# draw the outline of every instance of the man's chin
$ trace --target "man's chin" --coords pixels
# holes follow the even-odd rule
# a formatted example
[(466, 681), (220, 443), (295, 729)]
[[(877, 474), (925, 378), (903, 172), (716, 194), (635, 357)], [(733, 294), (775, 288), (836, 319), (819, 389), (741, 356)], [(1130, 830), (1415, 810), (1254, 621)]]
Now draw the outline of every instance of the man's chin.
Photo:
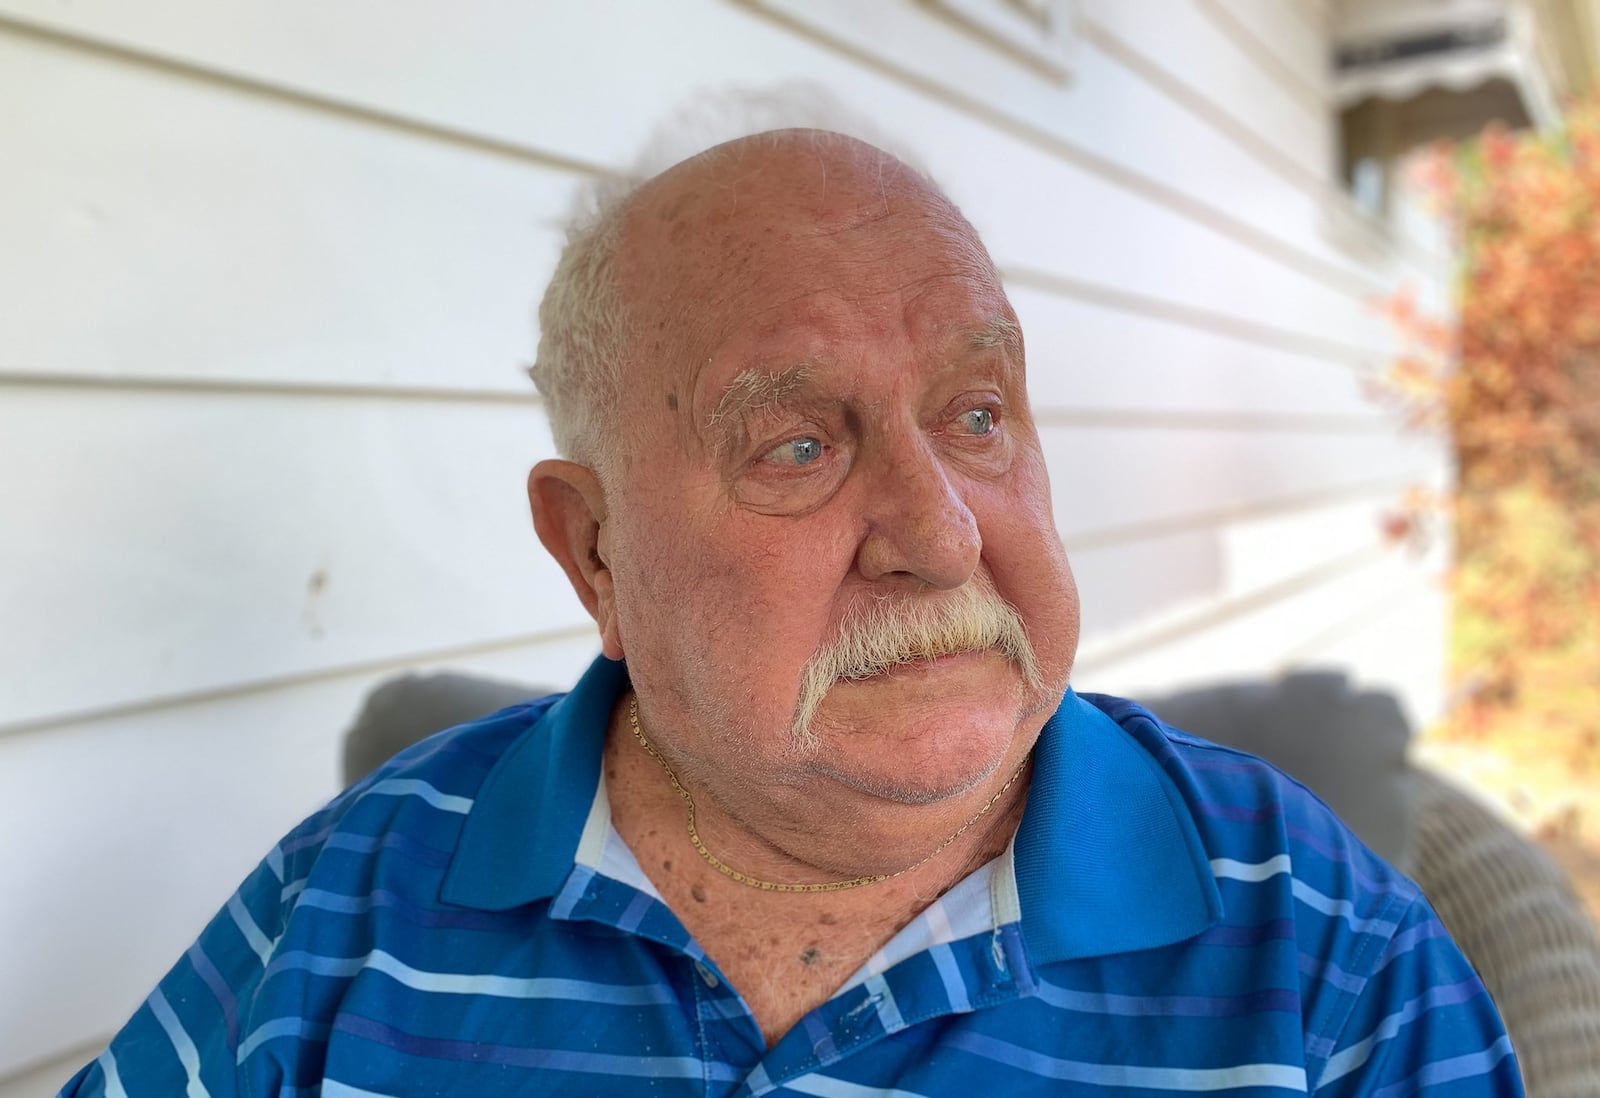
[(870, 811), (869, 803), (914, 807), (931, 806), (953, 801), (971, 793), (1005, 767), (1012, 744), (990, 744), (980, 753), (970, 753), (959, 759), (942, 760), (937, 767), (908, 766), (898, 761), (855, 757), (839, 758), (825, 752), (811, 760), (807, 768), (811, 777), (861, 798), (859, 807)]
[(961, 795), (983, 781), (1004, 763), (1018, 733), (1040, 707), (1015, 667), (995, 653), (970, 653), (898, 666), (871, 678), (836, 683), (820, 706), (801, 744), (813, 771), (875, 796), (906, 804), (931, 803)]

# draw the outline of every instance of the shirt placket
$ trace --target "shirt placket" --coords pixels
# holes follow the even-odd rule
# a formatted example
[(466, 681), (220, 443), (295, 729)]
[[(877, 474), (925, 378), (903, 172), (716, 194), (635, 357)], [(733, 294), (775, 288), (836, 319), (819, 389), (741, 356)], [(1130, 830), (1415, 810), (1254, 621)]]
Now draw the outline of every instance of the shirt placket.
[[(738, 1095), (754, 1098), (781, 1090), (788, 1083), (815, 1072), (822, 1072), (871, 1049), (889, 1038), (939, 1017), (989, 1008), (1035, 993), (1036, 982), (1015, 923), (916, 955), (819, 1006), (799, 1022), (751, 1071)], [(877, 1085), (888, 1085), (892, 1080), (879, 1080)]]
[(556, 904), (558, 918), (593, 921), (651, 942), (676, 954), (681, 978), (675, 981), (682, 1009), (692, 1011), (699, 1039), (694, 1054), (704, 1063), (705, 1094), (755, 1098), (780, 1090), (788, 1082), (833, 1067), (914, 1026), (941, 1016), (985, 1009), (1033, 993), (1036, 984), (1016, 923), (937, 948), (914, 955), (815, 1008), (769, 1051), (749, 1006), (663, 902), (624, 884), (590, 873), (585, 880), (571, 879)]
[(667, 967), (675, 973), (672, 984), (681, 1008), (694, 1021), (698, 1048), (683, 1051), (698, 1058), (703, 1064), (704, 1094), (721, 1097), (738, 1091), (748, 1073), (765, 1052), (765, 1042), (748, 1006), (663, 901), (631, 886), (581, 869), (570, 878), (552, 909), (553, 918), (594, 922), (643, 940), (638, 948), (660, 947), (673, 955), (674, 964)]

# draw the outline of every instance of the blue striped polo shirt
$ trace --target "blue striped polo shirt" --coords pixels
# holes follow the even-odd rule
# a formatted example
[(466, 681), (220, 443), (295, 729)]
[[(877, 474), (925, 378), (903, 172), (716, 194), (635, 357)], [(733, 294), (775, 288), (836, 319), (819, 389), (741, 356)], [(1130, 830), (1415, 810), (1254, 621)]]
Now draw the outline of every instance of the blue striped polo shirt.
[(849, 1098), (966, 1095), (1273, 1096), (1521, 1095), (1515, 1058), (1489, 997), (1415, 886), (1374, 857), (1306, 790), (1259, 760), (1171, 730), (1133, 702), (1068, 692), (1041, 735), (1024, 817), (1009, 852), (986, 870), (990, 904), (967, 903), (955, 929), (888, 952), (768, 1049), (745, 1001), (639, 873), (608, 869), (600, 758), (610, 712), (627, 679), (623, 665), (600, 658), (570, 694), (523, 704), (423, 741), (307, 819), (268, 854), (112, 1042), (61, 1094), (364, 1098), (375, 1095), (807, 1095)]

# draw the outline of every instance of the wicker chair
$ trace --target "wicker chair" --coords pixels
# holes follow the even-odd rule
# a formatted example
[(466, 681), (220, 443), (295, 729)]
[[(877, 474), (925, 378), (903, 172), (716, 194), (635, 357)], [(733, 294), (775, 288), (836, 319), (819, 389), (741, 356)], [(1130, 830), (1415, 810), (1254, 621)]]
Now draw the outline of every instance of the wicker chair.
[(1418, 769), (1416, 776), (1416, 822), (1412, 874), (1494, 997), (1516, 1048), (1530, 1098), (1597, 1098), (1600, 1094), (1600, 937), (1561, 870), (1547, 856), (1468, 795), (1439, 776)]

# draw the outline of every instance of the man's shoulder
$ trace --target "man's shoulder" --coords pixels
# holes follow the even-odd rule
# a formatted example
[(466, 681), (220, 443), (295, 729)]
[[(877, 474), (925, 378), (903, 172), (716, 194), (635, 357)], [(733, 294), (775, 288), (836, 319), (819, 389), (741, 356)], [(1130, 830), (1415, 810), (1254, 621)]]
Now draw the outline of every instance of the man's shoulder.
[(1269, 761), (1247, 751), (1177, 729), (1139, 702), (1109, 695), (1084, 694), (1083, 699), (1110, 718), (1153, 758), (1182, 799), (1211, 858), (1213, 872), (1225, 873), (1230, 863), (1262, 867), (1281, 864), (1299, 879), (1320, 882), (1341, 893), (1375, 892), (1410, 903), (1419, 893), (1408, 879), (1368, 848), (1352, 830), (1313, 790)]
[[(1063, 967), (1050, 970), (1047, 978), (1073, 988), (1114, 977), (1141, 995), (1156, 986), (1217, 1007), (1217, 1017), (1248, 1019), (1252, 1047), (1276, 1031), (1282, 1063), (1302, 1061), (1311, 1090), (1324, 1085), (1412, 1093), (1419, 1065), (1448, 1065), (1459, 1072), (1464, 1093), (1518, 1093), (1502, 1028), (1480, 983), (1415, 884), (1370, 851), (1319, 798), (1294, 778), (1254, 755), (1177, 730), (1137, 702), (1107, 696), (1078, 695), (1119, 729), (1161, 775), (1169, 797), (1191, 825), (1218, 899), (1211, 924), (1199, 933), (1156, 949), (1095, 958), (1088, 974)], [(1159, 906), (1172, 890), (1163, 880), (1146, 888), (1146, 901)], [(1196, 1040), (1222, 1040), (1197, 1024)], [(1262, 1005), (1276, 996), (1282, 1007)]]
[(400, 750), (365, 778), (353, 785), (352, 790), (366, 788), (386, 780), (405, 779), (481, 782), (488, 771), (514, 743), (540, 722), (548, 711), (566, 695), (554, 693), (518, 702), (481, 717), (442, 729)]
[(1283, 810), (1338, 823), (1338, 817), (1312, 789), (1268, 760), (1244, 749), (1200, 736), (1173, 726), (1141, 702), (1111, 695), (1087, 693), (1078, 696), (1108, 717), (1143, 748), (1178, 786), (1186, 801), (1195, 807), (1222, 804), (1241, 797), (1263, 804), (1280, 804)]
[(423, 861), (435, 861), (443, 857), (495, 766), (524, 736), (539, 734), (534, 729), (561, 695), (549, 695), (513, 705), (483, 717), (438, 731), (405, 748), (349, 787), (287, 835), (273, 854), (284, 857), (286, 874), (291, 874), (296, 864), (309, 868), (330, 845), (348, 853), (362, 852), (375, 856), (416, 843), (438, 850), (438, 856)]

